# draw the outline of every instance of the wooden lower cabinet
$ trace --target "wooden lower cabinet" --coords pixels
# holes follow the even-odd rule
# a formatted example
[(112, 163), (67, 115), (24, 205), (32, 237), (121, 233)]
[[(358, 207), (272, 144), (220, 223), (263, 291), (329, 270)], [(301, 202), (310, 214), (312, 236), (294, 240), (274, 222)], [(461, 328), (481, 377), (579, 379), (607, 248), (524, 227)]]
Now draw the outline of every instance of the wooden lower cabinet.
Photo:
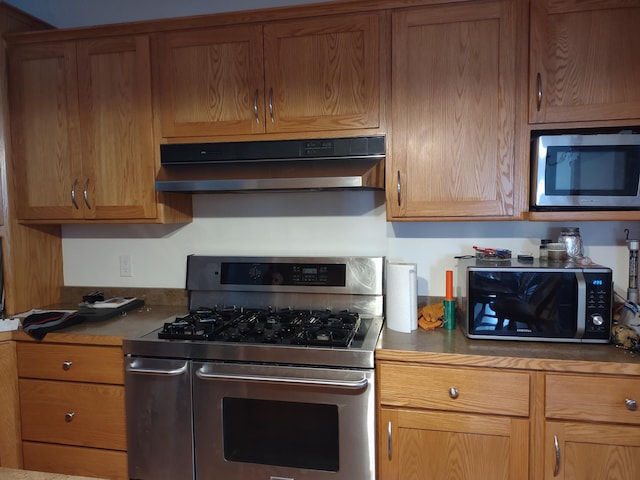
[(528, 420), (508, 417), (389, 408), (382, 407), (380, 415), (380, 479), (392, 480), (462, 479), (487, 480), (526, 479), (528, 474)]
[(127, 467), (127, 453), (122, 451), (102, 450), (91, 448), (77, 447), (44, 443), (23, 442), (24, 469), (29, 470), (64, 473), (64, 474), (120, 480), (128, 480)]
[(24, 469), (117, 480), (128, 480), (126, 425), (122, 349), (118, 346), (98, 346), (90, 345), (18, 342), (17, 350), (23, 457)]
[(637, 407), (640, 400), (640, 378), (627, 376), (601, 375), (577, 375), (558, 373), (546, 373), (545, 378), (545, 392), (544, 479), (565, 480), (611, 480), (640, 478), (640, 412)]
[(628, 480), (640, 478), (640, 428), (636, 426), (579, 422), (567, 422), (551, 421), (546, 423), (544, 479), (565, 480)]
[(377, 367), (380, 404), (378, 430), (379, 480), (440, 480), (444, 479), (493, 480), (522, 480), (529, 476), (529, 399), (530, 381), (528, 373), (484, 369), (426, 366), (380, 361)]
[[(619, 375), (612, 373), (601, 373), (602, 365), (593, 361), (578, 372), (571, 372), (575, 362), (546, 364), (555, 370), (547, 371), (533, 367), (518, 369), (463, 366), (457, 357), (456, 366), (378, 359), (376, 366), (379, 405), (378, 416), (378, 480), (640, 480), (640, 375)], [(469, 356), (469, 366), (475, 362), (474, 356)]]
[(0, 341), (0, 467), (15, 468), (20, 468), (22, 464), (22, 457), (20, 447), (20, 436), (18, 385), (17, 374), (15, 341)]

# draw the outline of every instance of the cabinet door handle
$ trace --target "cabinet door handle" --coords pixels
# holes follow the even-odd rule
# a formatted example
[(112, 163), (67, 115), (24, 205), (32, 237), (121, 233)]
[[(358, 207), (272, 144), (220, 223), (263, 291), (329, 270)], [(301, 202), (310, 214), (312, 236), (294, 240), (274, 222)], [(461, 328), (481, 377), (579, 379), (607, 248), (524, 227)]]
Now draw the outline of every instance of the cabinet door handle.
[(63, 361), (62, 366), (63, 370), (67, 371), (70, 370), (71, 367), (73, 362), (71, 361)]
[(541, 75), (538, 71), (537, 76), (537, 111), (541, 111), (542, 97), (542, 84)]
[(274, 123), (275, 119), (274, 120), (273, 100), (273, 87), (271, 87), (269, 91), (269, 102), (268, 100), (269, 111), (271, 122)]
[(257, 123), (259, 123), (258, 101), (259, 92), (257, 88), (254, 95), (253, 110), (256, 122)]
[(397, 198), (398, 206), (401, 206), (401, 179), (400, 172), (398, 169), (397, 174)]
[(86, 179), (83, 189), (83, 195), (84, 201), (88, 209), (91, 209), (91, 206), (88, 200), (88, 192), (89, 178)]
[(455, 387), (451, 387), (449, 390), (449, 395), (451, 399), (457, 399), (459, 395), (459, 390)]
[(387, 433), (388, 437), (387, 441), (388, 459), (390, 462), (392, 458), (392, 423), (390, 420), (388, 423), (388, 429)]
[(625, 400), (625, 404), (628, 410), (631, 411), (636, 411), (637, 409), (637, 402), (633, 399), (628, 398), (626, 399)]
[(555, 462), (553, 475), (554, 477), (558, 476), (560, 469), (560, 463), (561, 459), (560, 454), (560, 448), (559, 441), (557, 435), (554, 435), (554, 440), (555, 458)]
[(73, 206), (77, 209), (79, 209), (76, 199), (75, 191), (78, 183), (78, 179), (76, 178), (73, 183), (72, 185), (71, 192), (71, 198)]
[(75, 415), (75, 412), (67, 412), (65, 415), (65, 421), (68, 423), (70, 423), (73, 419)]

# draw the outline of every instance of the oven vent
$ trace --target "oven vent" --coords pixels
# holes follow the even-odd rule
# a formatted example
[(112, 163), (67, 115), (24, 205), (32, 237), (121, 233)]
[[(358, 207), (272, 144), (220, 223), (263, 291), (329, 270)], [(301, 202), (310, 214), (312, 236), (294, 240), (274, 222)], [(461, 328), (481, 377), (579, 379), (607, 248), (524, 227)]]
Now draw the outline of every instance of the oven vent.
[(303, 140), (278, 140), (243, 142), (182, 144), (161, 144), (161, 168), (156, 179), (155, 186), (157, 191), (213, 193), (218, 192), (369, 189), (384, 189), (385, 136), (380, 136)]

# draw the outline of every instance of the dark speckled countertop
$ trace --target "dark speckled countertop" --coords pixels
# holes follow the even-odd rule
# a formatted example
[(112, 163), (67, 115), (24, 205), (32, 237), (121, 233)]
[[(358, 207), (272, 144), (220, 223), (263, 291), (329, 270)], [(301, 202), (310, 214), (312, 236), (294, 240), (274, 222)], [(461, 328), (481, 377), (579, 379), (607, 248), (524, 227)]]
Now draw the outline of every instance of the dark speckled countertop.
[(575, 344), (569, 343), (486, 340), (468, 339), (459, 327), (452, 331), (448, 331), (441, 328), (433, 331), (417, 330), (411, 333), (400, 333), (384, 327), (376, 351), (376, 360), (393, 360), (424, 363), (552, 371), (559, 371), (640, 375), (640, 355), (634, 354), (610, 344)]

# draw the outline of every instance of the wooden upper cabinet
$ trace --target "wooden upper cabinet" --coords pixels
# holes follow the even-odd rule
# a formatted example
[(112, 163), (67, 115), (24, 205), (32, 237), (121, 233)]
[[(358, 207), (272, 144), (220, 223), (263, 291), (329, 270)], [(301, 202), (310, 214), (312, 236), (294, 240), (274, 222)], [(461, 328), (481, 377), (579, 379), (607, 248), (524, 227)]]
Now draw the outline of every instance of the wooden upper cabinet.
[(15, 172), (18, 218), (22, 219), (37, 218), (81, 218), (84, 211), (73, 207), (71, 196), (73, 188), (81, 195), (77, 183), (82, 181), (77, 86), (77, 67), (74, 42), (65, 42), (22, 46), (9, 50), (9, 73), (10, 109), (13, 157), (12, 161)]
[(18, 217), (22, 220), (72, 220), (77, 219), (108, 220), (147, 219), (157, 217), (154, 184), (156, 170), (151, 95), (150, 58), (148, 36), (141, 35), (88, 40), (16, 45), (9, 50), (9, 71), (14, 161), (18, 199)]
[(267, 24), (264, 28), (265, 62), (265, 94), (267, 102), (267, 132), (282, 132), (377, 128), (380, 124), (380, 76), (379, 13), (320, 18)]
[(640, 35), (637, 30), (640, 23), (640, 2), (629, 0), (594, 0), (578, 2), (574, 0), (533, 0), (531, 4), (529, 123), (569, 122), (640, 119)]
[(380, 13), (367, 13), (273, 22), (262, 25), (245, 25), (158, 33), (157, 59), (159, 76), (162, 137), (213, 136), (364, 129), (380, 128)]
[(393, 130), (392, 155), (386, 169), (387, 215), (388, 220), (418, 220), (428, 218), (512, 218), (520, 216), (522, 207), (518, 204), (524, 180), (521, 162), (516, 154), (516, 30), (518, 1), (477, 1), (402, 10), (393, 13), (392, 40), (392, 100)]
[(262, 27), (250, 25), (158, 33), (158, 63), (160, 86), (160, 105), (162, 136), (169, 137), (264, 133), (264, 79), (263, 66)]

